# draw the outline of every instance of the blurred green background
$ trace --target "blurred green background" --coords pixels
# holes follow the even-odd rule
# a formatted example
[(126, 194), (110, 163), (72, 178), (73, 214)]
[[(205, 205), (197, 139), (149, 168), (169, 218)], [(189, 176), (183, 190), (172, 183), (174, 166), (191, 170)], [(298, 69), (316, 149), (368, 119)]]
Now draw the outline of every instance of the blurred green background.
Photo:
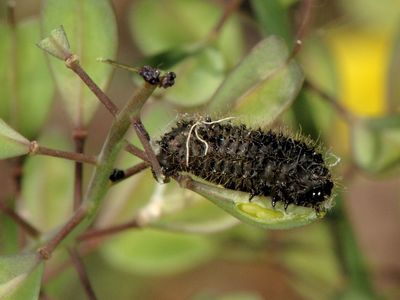
[[(302, 47), (296, 58), (304, 72), (306, 80), (336, 99), (352, 117), (350, 121), (306, 84), (292, 105), (275, 123), (310, 135), (324, 144), (329, 151), (341, 158), (340, 164), (333, 169), (338, 184), (335, 208), (321, 221), (298, 229), (267, 231), (241, 224), (237, 225), (231, 217), (200, 197), (179, 189), (173, 183), (163, 188), (155, 188), (151, 174), (147, 171), (118, 185), (111, 190), (96, 221), (95, 227), (104, 227), (129, 221), (147, 203), (154, 203), (161, 197), (165, 203), (163, 208), (166, 215), (158, 225), (162, 229), (133, 229), (105, 239), (100, 245), (88, 242), (81, 245), (87, 271), (99, 299), (235, 299), (239, 300), (272, 299), (400, 299), (400, 213), (399, 188), (400, 136), (400, 4), (397, 0), (315, 1), (276, 0), (242, 1), (237, 10), (223, 26), (215, 43), (198, 51), (199, 43), (203, 41), (231, 1), (174, 0), (170, 1), (131, 0), (114, 0), (118, 41), (117, 60), (132, 65), (139, 65), (146, 61), (177, 72), (177, 85), (169, 90), (160, 92), (144, 109), (144, 124), (154, 138), (158, 137), (176, 118), (178, 112), (195, 111), (208, 101), (222, 81), (246, 53), (263, 37), (274, 34), (282, 37), (290, 49), (305, 16), (302, 12), (305, 3), (311, 5), (309, 19), (302, 35)], [(55, 92), (43, 55), (34, 44), (40, 40), (39, 25), (27, 25), (32, 31), (19, 58), (18, 64), (30, 64), (29, 51), (36, 51), (42, 59), (25, 80), (31, 83), (29, 98), (17, 120), (6, 114), (7, 88), (0, 88), (0, 103), (1, 117), (28, 136), (39, 140), (44, 145), (62, 149), (72, 149), (71, 130), (74, 126), (62, 105), (60, 88)], [(30, 157), (24, 162), (24, 175), (18, 211), (41, 230), (47, 231), (62, 223), (70, 214), (72, 203), (73, 164), (52, 158)], [(43, 287), (44, 294), (51, 299), (86, 299), (73, 267), (63, 264), (68, 255), (60, 249), (46, 266)], [(89, 137), (86, 149), (88, 153), (97, 153), (107, 133), (112, 117), (101, 107), (88, 122)], [(117, 69), (106, 92), (120, 107), (133, 91), (132, 75)], [(0, 254), (18, 253), (18, 237), (16, 225), (2, 214), (0, 220)], [(36, 1), (17, 1), (16, 18), (21, 25), (39, 18), (41, 2)], [(13, 194), (12, 167), (9, 162), (0, 161), (1, 196), (5, 198)], [(117, 41), (115, 37), (101, 42), (108, 45), (104, 54), (94, 54), (84, 59), (93, 61), (99, 56), (114, 55)], [(0, 69), (7, 63), (6, 34), (0, 29)], [(43, 114), (49, 117), (26, 128), (22, 120)], [(124, 154), (119, 161), (120, 167), (126, 167), (138, 160)], [(46, 108), (40, 111), (29, 100), (36, 97)], [(1, 25), (5, 24), (5, 8), (0, 6)], [(91, 168), (87, 166), (85, 181), (89, 179)], [(8, 77), (0, 75), (1, 82), (7, 82)], [(42, 83), (35, 83), (35, 77), (41, 77)], [(202, 233), (178, 233), (183, 230)]]

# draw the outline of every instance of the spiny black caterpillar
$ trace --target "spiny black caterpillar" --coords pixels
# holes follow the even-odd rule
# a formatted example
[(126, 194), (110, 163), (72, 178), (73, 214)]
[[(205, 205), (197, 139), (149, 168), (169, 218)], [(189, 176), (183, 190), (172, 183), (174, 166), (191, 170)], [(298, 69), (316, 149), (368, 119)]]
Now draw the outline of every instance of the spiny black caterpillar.
[(318, 210), (322, 202), (331, 196), (333, 182), (330, 172), (325, 163), (322, 154), (317, 151), (315, 145), (286, 136), (279, 132), (248, 129), (245, 125), (233, 125), (225, 119), (213, 122), (209, 117), (201, 121), (192, 118), (188, 118), (177, 122), (177, 126), (164, 135), (158, 143), (159, 151), (157, 156), (165, 176), (170, 177), (174, 176), (181, 172), (187, 172), (206, 180), (229, 189), (242, 191), (250, 193), (250, 199), (257, 195), (271, 196), (273, 207), (278, 200), (283, 202), (286, 210), (289, 204), (312, 207)]

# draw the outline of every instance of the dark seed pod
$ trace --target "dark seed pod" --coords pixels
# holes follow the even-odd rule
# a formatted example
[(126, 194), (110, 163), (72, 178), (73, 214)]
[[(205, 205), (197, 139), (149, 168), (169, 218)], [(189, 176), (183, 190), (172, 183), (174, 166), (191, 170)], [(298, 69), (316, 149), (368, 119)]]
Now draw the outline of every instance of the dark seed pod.
[(125, 176), (125, 174), (123, 170), (115, 169), (114, 169), (112, 173), (109, 177), (109, 179), (113, 182), (115, 182), (124, 178)]
[(201, 120), (187, 119), (178, 122), (176, 127), (164, 135), (158, 143), (159, 147), (158, 159), (166, 176), (174, 176), (181, 172), (187, 172), (213, 183), (221, 185), (225, 188), (249, 193), (249, 199), (261, 195), (271, 197), (273, 207), (279, 200), (284, 203), (285, 208), (290, 204), (314, 208), (318, 210), (322, 202), (330, 197), (334, 184), (329, 170), (324, 161), (323, 157), (311, 143), (289, 137), (279, 132), (248, 129), (245, 125), (233, 125), (229, 122), (213, 121), (209, 119)]
[(167, 88), (173, 86), (175, 83), (176, 74), (173, 72), (168, 72), (163, 76), (161, 77), (160, 86), (164, 88)]
[(149, 66), (144, 66), (139, 69), (139, 75), (142, 76), (145, 81), (152, 85), (158, 85), (160, 82), (160, 70), (157, 69)]

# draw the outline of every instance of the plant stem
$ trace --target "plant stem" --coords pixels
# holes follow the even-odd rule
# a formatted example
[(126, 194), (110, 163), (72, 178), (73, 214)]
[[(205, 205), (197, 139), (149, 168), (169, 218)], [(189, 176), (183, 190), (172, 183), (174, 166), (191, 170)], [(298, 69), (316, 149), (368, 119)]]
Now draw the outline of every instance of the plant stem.
[(86, 241), (90, 239), (99, 238), (109, 235), (117, 233), (128, 229), (141, 227), (140, 226), (135, 218), (134, 220), (131, 221), (123, 224), (117, 225), (102, 229), (96, 229), (90, 230), (78, 236), (77, 241)]
[(130, 153), (140, 158), (145, 161), (149, 161), (149, 160), (145, 152), (138, 148), (132, 144), (128, 143), (125, 147), (125, 150)]
[(224, 6), (224, 10), (222, 15), (218, 21), (209, 34), (210, 40), (212, 40), (218, 36), (222, 29), (224, 25), (229, 18), (239, 7), (243, 0), (231, 0), (225, 5)]
[(299, 16), (300, 14), (300, 21), (297, 29), (296, 36), (296, 41), (300, 40), (301, 41), (303, 40), (306, 35), (308, 29), (311, 22), (312, 16), (312, 9), (314, 4), (314, 0), (302, 0), (301, 2), (300, 11)]
[(78, 275), (87, 295), (88, 299), (92, 300), (96, 300), (97, 298), (91, 284), (86, 271), (82, 260), (76, 248), (72, 249), (71, 247), (68, 251), (70, 255), (73, 264), (78, 274)]
[(157, 158), (150, 144), (150, 138), (141, 121), (139, 117), (136, 117), (132, 119), (132, 123), (135, 131), (138, 136), (138, 137), (144, 148), (146, 155), (154, 173), (155, 178), (158, 182), (163, 183), (164, 181), (164, 175), (162, 174), (162, 170)]
[(100, 206), (101, 202), (111, 185), (109, 179), (111, 173), (118, 154), (125, 144), (124, 137), (130, 126), (131, 119), (139, 117), (141, 109), (156, 87), (146, 83), (142, 87), (137, 89), (132, 98), (128, 101), (123, 109), (119, 113), (115, 119), (100, 153), (97, 166), (94, 171), (86, 193), (84, 201), (68, 222), (54, 235), (49, 236), (45, 240), (46, 245), (38, 250), (40, 255), (43, 259), (48, 259), (59, 243), (79, 225), (78, 229), (74, 231), (74, 234), (78, 234), (88, 227), (94, 219)]
[(350, 124), (354, 124), (356, 120), (356, 117), (343, 106), (339, 101), (316, 86), (308, 80), (307, 79), (304, 83), (304, 87), (316, 93), (323, 99), (333, 107), (339, 114), (341, 116)]
[(16, 224), (18, 224), (21, 229), (22, 229), (31, 236), (37, 238), (40, 234), (40, 232), (32, 225), (26, 221), (26, 220), (13, 210), (9, 208), (5, 205), (3, 201), (0, 201), (0, 209), (3, 213), (7, 215), (12, 219), (13, 219)]
[(112, 185), (114, 185), (132, 176), (137, 174), (142, 171), (148, 168), (149, 167), (149, 163), (145, 162), (141, 162), (123, 171), (124, 173), (124, 177), (118, 180), (113, 182)]
[[(83, 173), (83, 166), (82, 162), (75, 162), (75, 171), (74, 194), (74, 200), (73, 207), (74, 211), (78, 208), (82, 201), (82, 195)], [(76, 129), (74, 132), (73, 137), (75, 144), (75, 149), (76, 153), (83, 154), (84, 150), (85, 141), (87, 136), (87, 132), (84, 130), (80, 129)]]
[(53, 236), (51, 238), (49, 242), (43, 247), (38, 250), (38, 252), (41, 258), (46, 260), (50, 258), (52, 253), (55, 249), (68, 234), (78, 225), (79, 225), (86, 215), (87, 213), (87, 208), (81, 205), (75, 212), (71, 219)]
[(66, 151), (48, 148), (47, 147), (39, 146), (36, 141), (32, 141), (34, 142), (31, 142), (31, 150), (30, 154), (35, 154), (51, 156), (79, 162), (87, 163), (96, 165), (97, 164), (97, 160), (95, 156), (90, 156), (80, 153)]
[(109, 111), (115, 118), (118, 113), (118, 109), (116, 105), (112, 101), (98, 86), (88, 75), (81, 66), (78, 59), (77, 55), (70, 55), (65, 61), (66, 66), (78, 75), (87, 86), (90, 89)]
[(141, 162), (129, 168), (124, 171), (125, 175), (124, 179), (128, 178), (142, 171), (143, 170), (147, 169), (149, 166), (150, 165), (146, 162)]

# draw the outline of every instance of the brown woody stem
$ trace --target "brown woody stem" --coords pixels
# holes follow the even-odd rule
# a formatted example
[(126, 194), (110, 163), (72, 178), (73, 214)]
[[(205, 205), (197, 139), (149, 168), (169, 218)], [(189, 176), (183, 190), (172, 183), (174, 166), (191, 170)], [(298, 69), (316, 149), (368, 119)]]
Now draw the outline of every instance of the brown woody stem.
[(356, 121), (356, 117), (350, 112), (334, 97), (330, 95), (318, 87), (316, 86), (311, 82), (307, 80), (304, 83), (304, 87), (309, 89), (317, 94), (334, 108), (339, 114), (341, 116), (350, 124), (352, 124)]
[(125, 150), (130, 153), (140, 158), (145, 161), (149, 161), (149, 160), (145, 152), (140, 149), (132, 144), (129, 143), (125, 146)]
[(89, 76), (81, 66), (78, 59), (77, 55), (70, 55), (65, 61), (66, 66), (76, 73), (87, 86), (95, 95), (102, 103), (111, 114), (116, 117), (118, 113), (118, 109), (116, 105), (112, 101), (98, 86)]
[(71, 247), (68, 251), (71, 258), (71, 260), (78, 274), (79, 278), (89, 300), (96, 300), (97, 298), (90, 282), (89, 278), (85, 269), (84, 264), (76, 248), (73, 249)]
[(132, 123), (135, 131), (138, 136), (139, 139), (144, 148), (146, 155), (154, 173), (155, 177), (157, 181), (163, 183), (164, 181), (164, 175), (162, 174), (162, 170), (159, 162), (150, 144), (150, 138), (141, 121), (140, 118), (136, 117), (132, 119)]
[(90, 230), (84, 233), (77, 238), (78, 241), (85, 241), (91, 239), (98, 238), (117, 233), (128, 229), (141, 227), (135, 219), (131, 221), (123, 224), (117, 225), (102, 229), (98, 229)]
[(80, 153), (66, 151), (48, 148), (47, 147), (39, 146), (36, 141), (32, 141), (30, 147), (31, 149), (30, 154), (35, 154), (51, 156), (79, 162), (87, 163), (96, 165), (97, 164), (97, 160), (95, 156), (91, 156)]
[(1, 211), (12, 219), (13, 219), (15, 223), (19, 225), (23, 230), (31, 236), (33, 237), (37, 237), (41, 234), (40, 233), (35, 227), (26, 221), (26, 220), (13, 210), (7, 207), (3, 202), (4, 201), (0, 201), (0, 209)]
[[(74, 200), (73, 207), (74, 211), (78, 208), (82, 201), (82, 193), (83, 187), (82, 189), (83, 181), (83, 166), (82, 162), (77, 161), (76, 163), (75, 161), (75, 172), (74, 195)], [(75, 149), (76, 153), (83, 154), (84, 150), (85, 141), (87, 136), (87, 132), (85, 130), (77, 129), (74, 132), (73, 137), (75, 144)]]
[(41, 258), (46, 260), (50, 258), (52, 253), (55, 249), (68, 234), (83, 220), (87, 213), (87, 210), (85, 206), (81, 205), (75, 212), (71, 219), (58, 231), (46, 245), (38, 250), (38, 252)]

